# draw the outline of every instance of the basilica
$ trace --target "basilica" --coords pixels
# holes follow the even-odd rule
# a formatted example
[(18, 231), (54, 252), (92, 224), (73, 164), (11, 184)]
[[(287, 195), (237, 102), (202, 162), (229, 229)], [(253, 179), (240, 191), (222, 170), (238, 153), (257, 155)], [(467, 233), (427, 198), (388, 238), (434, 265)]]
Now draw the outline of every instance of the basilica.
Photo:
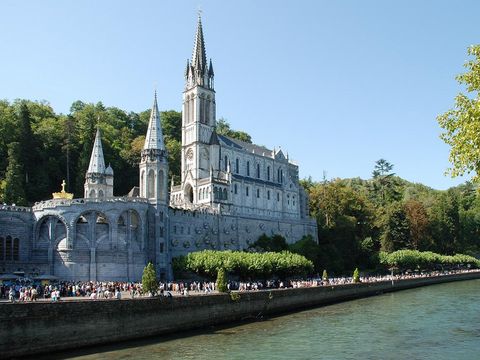
[(63, 189), (49, 200), (38, 202), (32, 208), (0, 205), (0, 273), (20, 272), (31, 277), (42, 275), (53, 276), (62, 280), (123, 281), (139, 281), (144, 267), (149, 261), (154, 264), (160, 279), (172, 279), (171, 261), (174, 257), (205, 249), (228, 250), (243, 250), (263, 235), (281, 234), (292, 244), (306, 235), (317, 237), (317, 224), (308, 214), (308, 197), (299, 183), (298, 166), (280, 149), (268, 149), (216, 133), (216, 110), (213, 63), (207, 60), (201, 20), (199, 16), (192, 58), (186, 65), (182, 116), (181, 183), (168, 185), (168, 164), (157, 101), (155, 94), (145, 141), (139, 165), (139, 186), (134, 188), (125, 196), (114, 196), (114, 168), (105, 165), (102, 146), (101, 131), (97, 129), (89, 166), (85, 176), (84, 198), (75, 199)]

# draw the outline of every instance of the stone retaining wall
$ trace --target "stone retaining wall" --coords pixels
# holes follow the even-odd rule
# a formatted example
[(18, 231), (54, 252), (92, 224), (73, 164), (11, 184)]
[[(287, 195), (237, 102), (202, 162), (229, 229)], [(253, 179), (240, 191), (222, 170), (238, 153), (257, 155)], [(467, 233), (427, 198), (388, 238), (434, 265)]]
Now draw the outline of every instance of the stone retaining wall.
[(153, 335), (165, 334), (247, 319), (253, 319), (259, 315), (274, 314), (309, 307), (322, 305), (394, 291), (445, 282), (480, 278), (480, 272), (437, 277), (396, 281), (392, 287), (392, 282), (382, 282), (366, 284), (265, 291), (240, 293), (240, 298), (234, 301), (226, 294), (168, 298), (164, 297), (139, 299), (83, 301), (51, 303), (0, 304), (0, 358), (17, 356), (119, 341)]

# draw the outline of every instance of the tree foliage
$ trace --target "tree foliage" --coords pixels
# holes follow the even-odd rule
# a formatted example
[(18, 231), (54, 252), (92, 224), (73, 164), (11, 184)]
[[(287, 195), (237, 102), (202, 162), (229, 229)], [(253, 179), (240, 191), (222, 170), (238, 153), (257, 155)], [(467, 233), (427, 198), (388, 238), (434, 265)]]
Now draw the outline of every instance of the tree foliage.
[(268, 278), (274, 276), (283, 277), (305, 275), (313, 272), (313, 264), (303, 256), (286, 251), (278, 252), (251, 253), (238, 251), (221, 251), (205, 250), (203, 251), (190, 253), (183, 257), (174, 258), (173, 265), (176, 270), (184, 270), (193, 272), (206, 277), (213, 278), (217, 275), (218, 269), (223, 269), (227, 272), (238, 276), (244, 279), (253, 278)]
[(145, 293), (149, 293), (153, 295), (157, 292), (158, 288), (159, 285), (157, 281), (155, 268), (152, 263), (149, 262), (145, 268), (144, 267), (142, 278), (142, 289)]
[[(10, 190), (12, 183), (5, 180), (9, 163), (8, 145), (15, 142), (19, 144), (14, 160), (16, 169), (22, 173), (15, 185), (17, 194), (23, 193), (22, 200), (14, 203), (28, 204), (51, 198), (51, 193), (57, 191), (63, 179), (67, 182), (67, 191), (73, 192), (76, 197), (82, 197), (86, 171), (89, 163), (97, 125), (101, 130), (105, 162), (111, 164), (116, 174), (123, 174), (115, 177), (114, 195), (126, 195), (133, 186), (138, 186), (138, 166), (150, 115), (150, 110), (137, 113), (125, 111), (115, 107), (106, 107), (100, 102), (95, 104), (76, 101), (72, 104), (69, 115), (56, 114), (48, 103), (23, 100), (17, 100), (11, 103), (2, 99), (0, 106), (0, 201), (11, 203), (13, 199)], [(160, 112), (165, 142), (169, 157), (169, 177), (180, 177), (181, 147), (181, 113), (172, 110)], [(5, 189), (9, 195), (5, 199)]]
[(219, 134), (233, 138), (247, 143), (252, 143), (252, 141), (251, 136), (247, 133), (242, 131), (238, 131), (231, 129), (230, 125), (226, 119), (221, 118), (217, 120), (216, 128), (216, 132)]
[(473, 45), (468, 50), (468, 55), (473, 57), (464, 65), (467, 70), (465, 73), (458, 75), (456, 79), (461, 85), (465, 86), (466, 93), (461, 93), (456, 96), (455, 101), (454, 108), (437, 117), (438, 123), (444, 130), (440, 137), (451, 147), (449, 159), (453, 166), (447, 172), (453, 177), (460, 176), (466, 173), (473, 173), (473, 181), (479, 182), (480, 158), (480, 45)]
[(439, 266), (445, 266), (449, 267), (461, 265), (469, 265), (478, 268), (480, 267), (480, 261), (472, 256), (462, 254), (448, 255), (442, 255), (432, 252), (422, 252), (415, 250), (399, 250), (391, 253), (381, 252), (379, 258), (382, 265), (389, 267), (397, 267), (404, 270), (409, 269), (432, 269)]

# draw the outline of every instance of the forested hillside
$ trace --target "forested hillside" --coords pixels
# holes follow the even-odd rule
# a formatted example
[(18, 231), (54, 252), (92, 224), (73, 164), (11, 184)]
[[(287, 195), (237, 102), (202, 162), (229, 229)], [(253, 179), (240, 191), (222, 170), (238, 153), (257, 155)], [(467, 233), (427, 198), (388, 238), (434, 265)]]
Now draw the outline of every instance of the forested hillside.
[(443, 191), (434, 190), (421, 184), (410, 183), (394, 175), (392, 165), (382, 159), (375, 164), (371, 179), (337, 179), (329, 181), (314, 182), (310, 179), (302, 181), (310, 196), (310, 209), (319, 226), (319, 239), (320, 251), (316, 263), (321, 264), (326, 268), (341, 271), (353, 269), (355, 265), (364, 268), (374, 268), (378, 263), (378, 254), (380, 250), (390, 252), (401, 249), (427, 250), (443, 254), (453, 254), (457, 253), (478, 254), (480, 247), (480, 201), (476, 185), (469, 183)]
[[(105, 107), (101, 102), (94, 104), (77, 101), (73, 103), (68, 115), (56, 114), (48, 103), (23, 100), (17, 100), (12, 103), (0, 99), (0, 201), (11, 204), (30, 205), (37, 201), (51, 198), (53, 192), (59, 190), (63, 179), (67, 180), (67, 191), (74, 193), (75, 197), (82, 197), (86, 169), (87, 171), (97, 125), (101, 130), (105, 162), (111, 164), (115, 172), (114, 195), (126, 195), (133, 186), (138, 185), (138, 166), (150, 115), (149, 109), (139, 113), (125, 111), (115, 107)], [(162, 112), (161, 117), (165, 143), (169, 154), (169, 178), (180, 176), (181, 128), (181, 113), (172, 110)], [(241, 140), (251, 142), (250, 136), (244, 132), (232, 130), (226, 120), (220, 118), (217, 131), (222, 134), (238, 138)]]

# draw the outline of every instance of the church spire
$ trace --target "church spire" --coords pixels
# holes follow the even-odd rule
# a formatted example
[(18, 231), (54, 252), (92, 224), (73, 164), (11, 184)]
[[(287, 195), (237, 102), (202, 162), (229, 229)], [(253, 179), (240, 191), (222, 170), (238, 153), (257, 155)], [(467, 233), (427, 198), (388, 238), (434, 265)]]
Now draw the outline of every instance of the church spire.
[(157, 93), (155, 89), (154, 102), (152, 107), (151, 112), (147, 133), (144, 145), (144, 150), (152, 149), (159, 150), (165, 150), (162, 130), (161, 126), (160, 115), (158, 108), (157, 99)]
[(100, 130), (97, 126), (97, 130), (93, 148), (87, 173), (94, 173), (103, 174), (105, 171), (105, 165), (102, 145), (101, 138)]
[(209, 89), (213, 89), (213, 68), (211, 58), (209, 63), (207, 62), (206, 51), (201, 18), (199, 13), (194, 46), (191, 63), (187, 62), (187, 70), (185, 71), (186, 85), (187, 88), (198, 85)]
[(197, 30), (196, 33), (194, 48), (192, 56), (192, 65), (196, 71), (200, 72), (203, 77), (207, 65), (206, 54), (203, 32), (201, 18), (200, 13), (198, 16)]

